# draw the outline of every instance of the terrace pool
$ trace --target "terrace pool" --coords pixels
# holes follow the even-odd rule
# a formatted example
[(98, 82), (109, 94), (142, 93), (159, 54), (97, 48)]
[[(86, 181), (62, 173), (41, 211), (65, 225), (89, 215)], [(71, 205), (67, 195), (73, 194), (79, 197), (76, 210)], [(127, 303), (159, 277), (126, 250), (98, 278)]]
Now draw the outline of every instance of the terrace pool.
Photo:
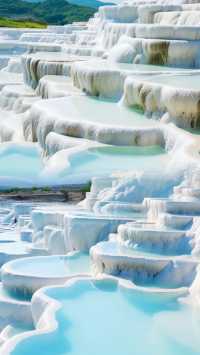
[(89, 273), (90, 269), (89, 254), (77, 252), (71, 255), (59, 256), (36, 257), (18, 260), (15, 260), (12, 265), (15, 271), (22, 275), (26, 275), (29, 277), (33, 276), (34, 277), (41, 277), (41, 269), (42, 271), (42, 277), (62, 277), (71, 275), (76, 274), (85, 273)]
[(161, 66), (157, 65), (143, 64), (125, 63), (115, 62), (107, 60), (98, 59), (94, 58), (96, 59), (90, 59), (89, 64), (88, 61), (86, 62), (78, 65), (82, 67), (87, 66), (87, 68), (98, 70), (110, 70), (129, 71), (133, 73), (139, 73), (137, 72), (146, 73), (144, 72), (149, 73), (154, 72), (163, 73), (167, 72), (168, 73), (180, 72), (185, 73), (190, 72), (188, 71), (190, 70), (181, 68), (173, 67)]
[(11, 143), (7, 144), (2, 144), (0, 148), (0, 188), (21, 187), (33, 186), (37, 185), (38, 176), (42, 168), (42, 163), (39, 150), (36, 145), (32, 144), (16, 144)]
[(200, 74), (196, 72), (196, 73), (189, 72), (185, 71), (181, 72), (183, 73), (171, 74), (167, 74), (169, 75), (163, 74), (143, 79), (146, 81), (154, 82), (163, 85), (168, 85), (172, 87), (183, 89), (199, 90), (200, 88), (199, 80), (200, 78)]
[(22, 299), (31, 300), (32, 294), (40, 288), (45, 286), (63, 284), (67, 281), (69, 277), (82, 274), (86, 275), (90, 275), (90, 259), (88, 254), (79, 252), (75, 252), (67, 255), (51, 256), (39, 256), (16, 259), (3, 265), (1, 272), (1, 275), (4, 285), (9, 292), (16, 297)]
[[(49, 330), (50, 322), (49, 318), (44, 331), (33, 332), (29, 337), (25, 337), (16, 345), (11, 355), (31, 355), (35, 354), (48, 355), (95, 355), (134, 355), (199, 355), (200, 344), (199, 331), (199, 314), (198, 310), (194, 313), (190, 308), (179, 304), (174, 297), (170, 297), (165, 294), (159, 294), (147, 293), (122, 286), (118, 286), (116, 282), (109, 280), (97, 281), (80, 279), (67, 287), (45, 289), (45, 294), (61, 304), (61, 308), (56, 311), (56, 319), (58, 323)], [(41, 294), (36, 296), (36, 303), (40, 300)]]
[[(105, 128), (112, 126), (112, 128), (119, 127), (124, 128), (128, 127), (131, 128), (140, 127), (138, 128), (147, 127), (156, 127), (159, 125), (157, 121), (148, 118), (140, 111), (138, 111), (107, 99), (101, 99), (94, 97), (81, 95), (79, 96), (76, 95), (62, 98), (52, 99), (36, 102), (34, 109), (36, 108), (39, 113), (47, 116), (55, 117), (57, 122), (65, 123), (65, 121), (99, 125), (103, 126)], [(56, 125), (54, 129), (58, 129), (58, 133), (63, 133), (59, 131), (60, 127)]]
[(106, 147), (90, 148), (81, 152), (76, 153), (69, 158), (70, 163), (68, 167), (64, 169), (59, 178), (66, 178), (66, 181), (78, 181), (87, 182), (94, 176), (105, 176), (113, 173), (134, 171), (135, 170), (139, 171), (152, 172), (152, 165), (154, 168), (154, 172), (167, 171), (167, 164), (169, 160), (169, 156), (164, 149), (158, 146), (138, 147), (129, 146), (127, 147), (123, 146), (119, 147), (115, 146), (108, 146)]

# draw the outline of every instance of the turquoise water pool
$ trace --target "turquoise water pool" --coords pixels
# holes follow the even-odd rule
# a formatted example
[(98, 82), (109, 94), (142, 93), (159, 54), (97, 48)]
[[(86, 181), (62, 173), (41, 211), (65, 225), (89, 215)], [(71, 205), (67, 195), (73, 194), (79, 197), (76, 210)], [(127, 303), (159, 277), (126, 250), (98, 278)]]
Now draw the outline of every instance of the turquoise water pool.
[(39, 150), (37, 146), (26, 144), (23, 145), (19, 144), (13, 144), (11, 143), (6, 145), (2, 145), (0, 149), (0, 188), (22, 187), (33, 186), (37, 185), (38, 181), (38, 178), (42, 168), (42, 162)]
[[(166, 73), (180, 72), (187, 73), (188, 69), (179, 68), (175, 67), (160, 66), (158, 65), (144, 64), (124, 63), (119, 63), (107, 60), (104, 60), (95, 58), (90, 60), (89, 66), (91, 69), (100, 70), (104, 69), (105, 70), (113, 70), (113, 71), (117, 69), (121, 71), (130, 71), (132, 74), (140, 72), (142, 74), (145, 72), (149, 73), (154, 72), (162, 72)], [(88, 62), (84, 63), (82, 63), (82, 66), (85, 66), (85, 64), (88, 66)]]
[(37, 155), (33, 156), (31, 156), (14, 153), (0, 158), (0, 176), (13, 176), (27, 178), (34, 177), (35, 174), (37, 174), (41, 166), (40, 162)]
[[(78, 252), (73, 254), (65, 256), (52, 256), (38, 257), (34, 257), (23, 259), (13, 261), (10, 267), (14, 272), (15, 274), (20, 275), (31, 277), (42, 277), (46, 278), (51, 277), (63, 277), (76, 274), (85, 273), (90, 273), (90, 259), (87, 253)], [(42, 275), (40, 274), (42, 269)]]
[(124, 255), (132, 257), (138, 256), (139, 257), (144, 257), (148, 258), (148, 257), (156, 259), (162, 258), (162, 259), (166, 258), (167, 259), (173, 256), (176, 257), (183, 255), (185, 255), (178, 250), (177, 253), (171, 249), (167, 249), (166, 244), (159, 248), (159, 245), (156, 249), (156, 245), (154, 245), (148, 248), (148, 245), (147, 247), (143, 245), (139, 246), (138, 244), (132, 245), (130, 248), (129, 246), (125, 244), (121, 244), (116, 241), (107, 241), (105, 242), (101, 242), (97, 244), (97, 246), (103, 254), (107, 254), (112, 256), (116, 255), (117, 256), (122, 256)]
[(159, 84), (168, 85), (177, 88), (184, 89), (199, 90), (200, 88), (200, 82), (199, 84), (200, 74), (196, 73), (192, 75), (191, 72), (187, 74), (187, 72), (183, 73), (173, 74), (167, 74), (169, 75), (163, 74), (159, 75), (155, 77), (149, 77), (144, 81), (148, 80), (146, 81), (154, 82)]
[(87, 181), (96, 176), (103, 176), (117, 172), (129, 172), (132, 170), (151, 172), (152, 170), (152, 165), (154, 168), (154, 172), (159, 172), (167, 169), (167, 164), (169, 160), (169, 156), (164, 149), (158, 146), (140, 147), (124, 147), (111, 146), (107, 147), (93, 148), (74, 154), (70, 160), (70, 166), (62, 172), (61, 177), (66, 177), (66, 179), (74, 181), (78, 180)]
[[(144, 127), (158, 127), (159, 123), (155, 120), (147, 118), (142, 112), (138, 110), (134, 110), (119, 103), (114, 102), (110, 100), (104, 99), (100, 99), (95, 97), (82, 95), (82, 96), (74, 95), (76, 96), (72, 96), (56, 99), (51, 99), (38, 104), (41, 111), (48, 116), (50, 111), (52, 116), (57, 118), (62, 121), (73, 121), (82, 123), (82, 122), (99, 125), (106, 125), (106, 127), (121, 127), (123, 128), (128, 127), (132, 128), (139, 127), (139, 128)], [(60, 129), (56, 130), (56, 125), (54, 130), (58, 133), (60, 133)]]
[(82, 274), (86, 275), (90, 274), (90, 259), (88, 254), (79, 252), (77, 252), (72, 254), (56, 256), (39, 256), (16, 259), (3, 265), (1, 272), (1, 278), (5, 288), (6, 288), (8, 294), (20, 300), (31, 300), (33, 293), (42, 287), (52, 285), (64, 284), (69, 277)]
[(200, 353), (200, 348), (199, 327), (200, 325), (198, 312), (193, 313), (189, 307), (182, 306), (172, 298), (159, 295), (151, 297), (151, 295), (136, 292), (130, 289), (126, 289), (117, 287), (116, 283), (109, 281), (93, 282), (89, 280), (79, 281), (67, 288), (58, 288), (48, 289), (45, 291), (47, 295), (59, 301), (62, 306), (56, 313), (56, 319), (58, 323), (58, 329), (38, 335), (34, 335), (21, 341), (12, 352), (12, 355), (68, 355), (143, 355), (194, 355)]

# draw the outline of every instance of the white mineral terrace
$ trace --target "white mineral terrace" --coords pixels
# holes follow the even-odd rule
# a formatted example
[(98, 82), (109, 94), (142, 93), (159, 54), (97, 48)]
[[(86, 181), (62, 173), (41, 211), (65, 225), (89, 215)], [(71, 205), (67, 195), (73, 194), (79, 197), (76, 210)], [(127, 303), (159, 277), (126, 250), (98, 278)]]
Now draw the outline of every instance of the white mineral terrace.
[(75, 22), (64, 26), (50, 26), (45, 30), (0, 28), (0, 262), (1, 272), (0, 295), (0, 354), (5, 355), (193, 355), (200, 354), (199, 326), (200, 306), (200, 5), (199, 1), (141, 0), (128, 0), (115, 5), (105, 5), (86, 23)]

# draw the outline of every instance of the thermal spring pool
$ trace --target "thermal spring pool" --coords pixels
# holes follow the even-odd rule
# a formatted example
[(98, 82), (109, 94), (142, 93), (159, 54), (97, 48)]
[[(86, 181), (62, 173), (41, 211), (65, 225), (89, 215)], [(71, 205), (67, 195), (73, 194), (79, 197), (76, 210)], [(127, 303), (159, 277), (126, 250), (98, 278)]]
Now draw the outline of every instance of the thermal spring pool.
[(78, 96), (73, 96), (55, 99), (51, 99), (43, 101), (44, 102), (39, 101), (34, 105), (38, 112), (42, 114), (46, 114), (47, 116), (56, 117), (57, 121), (61, 120), (70, 122), (77, 121), (81, 124), (91, 123), (97, 125), (102, 125), (115, 126), (119, 126), (123, 127), (125, 125), (132, 127), (139, 127), (143, 126), (148, 127), (152, 127), (157, 126), (157, 122), (153, 120), (150, 120), (144, 116), (142, 112), (137, 111), (133, 111), (133, 109), (124, 106), (118, 103), (107, 100), (100, 99), (95, 97), (82, 95)]
[[(33, 298), (33, 309), (41, 303), (43, 311), (37, 313), (38, 324), (37, 330), (33, 332), (18, 338), (17, 345), (13, 348), (12, 340), (7, 343), (7, 347), (2, 349), (6, 355), (8, 349), (12, 349), (12, 355), (32, 355), (36, 353), (46, 355), (84, 355), (100, 355), (104, 354), (115, 355), (192, 355), (199, 354), (200, 343), (199, 334), (199, 316), (198, 311), (194, 312), (187, 306), (179, 304), (174, 296), (164, 293), (145, 292), (141, 289), (134, 289), (131, 284), (125, 281), (118, 283), (110, 279), (97, 280), (89, 279), (77, 279), (68, 283), (63, 287), (56, 287), (48, 288), (38, 291)], [(56, 320), (54, 323), (54, 315)]]
[(0, 188), (9, 188), (33, 186), (37, 186), (37, 180), (42, 168), (42, 162), (40, 156), (40, 152), (36, 145), (32, 144), (24, 143), (26, 144), (3, 143), (0, 149)]
[(182, 89), (198, 90), (200, 89), (200, 85), (199, 81), (200, 77), (200, 73), (198, 72), (194, 73), (190, 72), (189, 73), (185, 72), (174, 74), (167, 74), (169, 75), (163, 74), (152, 77), (144, 78), (144, 81), (148, 81), (159, 84), (164, 85), (168, 85), (171, 87)]
[(33, 257), (22, 259), (13, 260), (13, 261), (5, 264), (1, 273), (3, 282), (6, 287), (12, 294), (16, 294), (20, 297), (31, 297), (33, 293), (40, 288), (49, 285), (63, 284), (70, 277), (77, 275), (90, 275), (90, 259), (88, 253), (75, 252), (67, 255), (37, 257)]
[(41, 269), (43, 270), (42, 277), (52, 277), (50, 276), (58, 277), (64, 277), (69, 275), (78, 274), (83, 272), (88, 274), (90, 269), (89, 262), (89, 255), (86, 253), (76, 252), (71, 254), (60, 256), (36, 257), (26, 259), (22, 260), (17, 260), (13, 262), (12, 267), (16, 271), (20, 274), (30, 276), (37, 277), (41, 276)]
[[(75, 153), (68, 158), (68, 163), (63, 161), (62, 170), (57, 169), (57, 173), (59, 178), (60, 183), (65, 182), (67, 184), (73, 183), (82, 184), (86, 183), (91, 180), (95, 173), (95, 177), (106, 176), (113, 173), (122, 172), (128, 172), (132, 170), (148, 172), (152, 172), (152, 166), (154, 166), (154, 172), (160, 173), (159, 172), (167, 170), (169, 160), (169, 156), (163, 148), (159, 146), (149, 146), (145, 147), (131, 146), (104, 146), (100, 147), (84, 149), (83, 151)], [(46, 175), (49, 174), (47, 165)], [(50, 174), (54, 174), (53, 170)]]

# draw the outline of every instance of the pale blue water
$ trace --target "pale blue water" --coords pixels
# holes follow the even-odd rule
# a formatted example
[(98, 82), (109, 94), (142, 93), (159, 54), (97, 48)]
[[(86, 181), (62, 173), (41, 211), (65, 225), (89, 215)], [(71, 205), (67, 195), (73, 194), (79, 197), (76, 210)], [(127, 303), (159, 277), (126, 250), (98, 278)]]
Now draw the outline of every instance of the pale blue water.
[(200, 75), (198, 74), (193, 74), (193, 75), (185, 73), (180, 73), (176, 75), (177, 74), (165, 75), (166, 74), (159, 75), (155, 77), (148, 78), (148, 81), (150, 81), (167, 85), (174, 87), (183, 89), (198, 90), (200, 89), (200, 81), (199, 83)]
[(167, 259), (172, 256), (178, 256), (182, 255), (181, 251), (177, 251), (177, 253), (171, 249), (171, 250), (164, 245), (163, 248), (156, 247), (156, 245), (147, 247), (145, 247), (145, 245), (138, 246), (138, 244), (132, 245), (131, 247), (125, 246), (127, 245), (122, 245), (117, 242), (110, 241), (108, 242), (102, 242), (98, 244), (98, 246), (102, 254), (107, 254), (112, 256), (116, 255), (117, 256), (122, 256), (124, 255), (132, 257), (137, 256), (157, 259), (161, 258), (162, 259)]
[(114, 70), (112, 69), (129, 70), (133, 72), (143, 72), (170, 72), (182, 72), (184, 73), (190, 70), (184, 69), (180, 68), (163, 66), (146, 64), (123, 63), (115, 63), (111, 61), (111, 62), (107, 60), (99, 60), (95, 58), (95, 60), (91, 60), (90, 64), (90, 68), (91, 67), (98, 69), (104, 68)]
[(153, 297), (128, 290), (116, 288), (116, 285), (111, 282), (107, 283), (105, 281), (95, 284), (89, 281), (80, 281), (69, 288), (61, 289), (54, 288), (46, 291), (47, 295), (61, 302), (62, 308), (57, 311), (56, 316), (58, 323), (58, 330), (37, 336), (33, 336), (20, 342), (12, 352), (12, 355), (121, 355), (194, 355), (200, 354), (200, 339), (199, 335), (200, 325), (200, 315), (197, 310), (194, 314), (191, 309), (181, 306), (176, 302), (159, 296)]
[(20, 153), (22, 154), (16, 153), (11, 153), (7, 154), (4, 156), (0, 156), (0, 177), (5, 176), (13, 177), (17, 178), (21, 178), (25, 179), (26, 178), (31, 179), (35, 177), (40, 172), (42, 167), (41, 160), (38, 153), (36, 151), (35, 155), (29, 155), (25, 153)]
[(11, 144), (2, 145), (0, 149), (0, 188), (9, 188), (22, 187), (37, 186), (39, 182), (39, 175), (42, 169), (42, 162), (39, 150), (37, 145), (33, 146), (28, 144), (19, 144), (9, 143)]
[[(181, 267), (178, 262), (180, 261), (179, 254), (168, 253), (164, 250), (154, 249), (148, 251), (146, 248), (138, 247), (136, 244), (135, 247), (129, 247), (121, 245), (117, 242), (113, 241), (106, 242), (101, 242), (96, 245), (96, 251), (97, 255), (103, 256), (103, 260), (110, 259), (111, 263), (118, 258), (124, 257), (124, 263), (123, 261), (124, 268), (118, 264), (119, 266), (117, 268), (117, 262), (116, 265), (110, 273), (115, 276), (119, 276), (128, 279), (132, 280), (134, 284), (150, 288), (154, 287), (164, 289), (173, 289), (181, 287), (189, 287), (196, 274), (196, 268), (193, 269), (194, 275), (190, 270), (190, 278), (186, 275), (181, 278), (176, 277), (177, 270), (181, 271)], [(153, 273), (146, 271), (148, 267), (143, 266), (144, 257), (147, 261), (149, 258), (149, 263), (153, 265), (158, 261), (161, 260), (169, 262), (168, 266), (159, 272), (153, 274)], [(132, 270), (128, 265), (128, 259), (132, 258)], [(171, 261), (174, 261), (174, 266), (171, 265)], [(188, 261), (192, 257), (188, 255)], [(138, 263), (140, 263), (141, 267), (137, 267)], [(127, 269), (125, 266), (127, 263)]]
[(138, 71), (145, 72), (187, 72), (187, 69), (183, 69), (179, 68), (171, 67), (164, 66), (144, 64), (122, 63), (113, 63), (110, 65), (115, 65), (113, 66), (122, 70), (129, 70), (134, 71), (138, 73)]
[[(38, 257), (34, 257), (18, 260), (13, 261), (11, 266), (14, 271), (19, 275), (26, 275), (32, 277), (63, 277), (76, 274), (86, 273), (90, 273), (90, 259), (87, 253), (76, 252), (75, 254), (66, 256), (52, 256)], [(42, 269), (42, 274), (40, 273)]]
[(87, 122), (99, 124), (104, 124), (107, 126), (113, 126), (125, 128), (126, 127), (154, 127), (158, 126), (158, 122), (152, 119), (147, 118), (141, 111), (130, 108), (109, 100), (88, 96), (72, 96), (68, 97), (62, 98), (52, 100), (42, 103), (42, 106), (47, 113), (50, 109), (53, 116), (54, 114), (64, 120), (64, 116), (68, 118), (72, 121)]
[(158, 146), (140, 147), (123, 147), (111, 146), (109, 147), (92, 148), (73, 156), (70, 162), (70, 166), (62, 173), (62, 177), (66, 176), (69, 179), (73, 180), (72, 177), (85, 180), (90, 179), (94, 176), (102, 176), (117, 172), (136, 170), (152, 172), (152, 165), (154, 168), (154, 172), (158, 171), (159, 172), (167, 169), (167, 164), (169, 158), (164, 149)]

